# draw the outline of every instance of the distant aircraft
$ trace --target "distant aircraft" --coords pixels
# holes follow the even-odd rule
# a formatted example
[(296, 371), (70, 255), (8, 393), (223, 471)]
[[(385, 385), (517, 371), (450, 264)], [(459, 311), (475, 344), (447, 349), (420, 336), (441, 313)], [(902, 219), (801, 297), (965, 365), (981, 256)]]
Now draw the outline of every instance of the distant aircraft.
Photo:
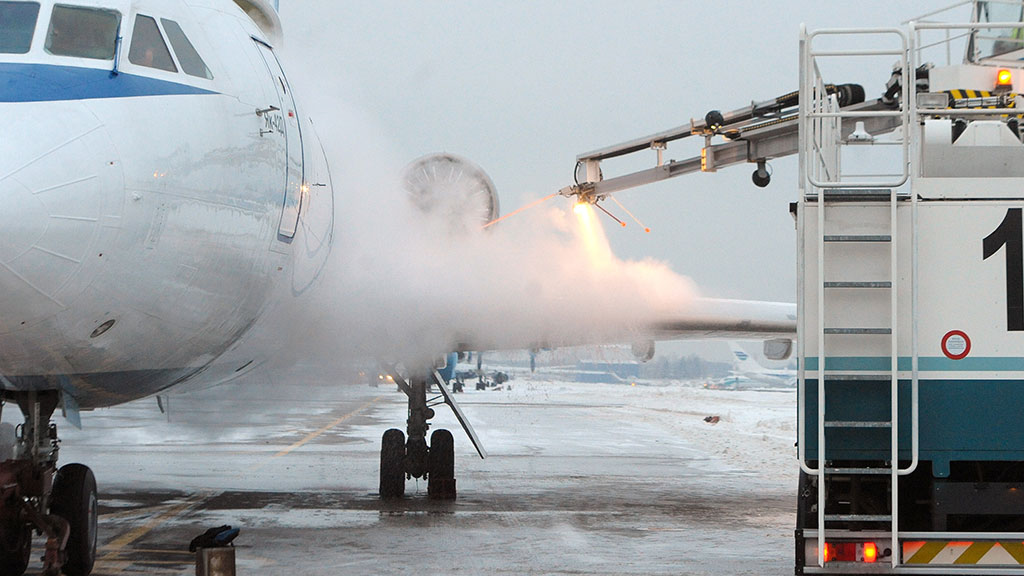
[(707, 387), (722, 389), (753, 389), (776, 388), (788, 388), (795, 389), (797, 382), (795, 371), (788, 369), (768, 369), (760, 363), (734, 341), (730, 341), (729, 346), (736, 360), (733, 369), (728, 376), (709, 383)]
[[(50, 417), (58, 407), (75, 424), (80, 410), (109, 406), (148, 396), (182, 384), (212, 384), (236, 378), (253, 369), (283, 344), (280, 338), (255, 338), (256, 327), (273, 336), (282, 303), (301, 307), (322, 275), (334, 245), (334, 180), (312, 122), (301, 108), (274, 51), (281, 38), (280, 18), (270, 0), (0, 0), (0, 110), (4, 119), (0, 151), (0, 377), (3, 399), (17, 404), (25, 418), (12, 459), (0, 464), (0, 575), (21, 575), (28, 566), (33, 529), (47, 535), (46, 572), (82, 576), (91, 573), (96, 551), (97, 504), (95, 479), (88, 467), (72, 463), (57, 470), (58, 438)], [(381, 497), (402, 496), (407, 476), (427, 478), (431, 496), (455, 497), (453, 442), (449, 431), (436, 430), (428, 446), (427, 432), (433, 412), (426, 400), (427, 382), (435, 378), (433, 361), (409, 357), (398, 383), (411, 398), (407, 434), (394, 428), (384, 433), (381, 466)], [(715, 336), (791, 337), (795, 331), (795, 306), (733, 301), (703, 301), (697, 314), (683, 313), (652, 326), (623, 328), (623, 341)], [(459, 350), (534, 347), (537, 342), (499, 341), (458, 345)], [(437, 357), (453, 352), (451, 342), (438, 342)]]

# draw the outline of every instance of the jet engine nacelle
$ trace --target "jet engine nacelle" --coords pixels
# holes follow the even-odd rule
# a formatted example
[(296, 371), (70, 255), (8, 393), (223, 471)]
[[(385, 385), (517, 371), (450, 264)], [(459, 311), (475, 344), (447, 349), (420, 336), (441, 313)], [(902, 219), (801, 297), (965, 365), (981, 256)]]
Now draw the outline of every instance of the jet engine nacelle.
[(424, 213), (448, 220), (454, 231), (481, 229), (499, 217), (499, 203), (495, 187), (489, 176), (477, 165), (468, 159), (448, 153), (437, 153), (424, 156), (410, 163), (404, 170), (403, 184), (411, 199)]
[(764, 340), (763, 347), (763, 353), (767, 359), (780, 361), (788, 359), (792, 353), (793, 343), (792, 339), (783, 339)]
[(632, 353), (638, 362), (647, 362), (654, 358), (655, 350), (655, 342), (651, 340), (633, 342), (631, 349)]

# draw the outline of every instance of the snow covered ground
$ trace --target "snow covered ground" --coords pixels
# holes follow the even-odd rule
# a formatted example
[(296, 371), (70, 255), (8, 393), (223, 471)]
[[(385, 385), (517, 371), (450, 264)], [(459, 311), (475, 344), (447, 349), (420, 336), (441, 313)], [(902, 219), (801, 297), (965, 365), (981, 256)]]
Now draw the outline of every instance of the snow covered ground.
[(228, 387), (171, 398), (170, 422), (151, 399), (84, 415), (84, 431), (62, 425), (62, 462), (81, 461), (93, 467), (101, 486), (101, 552), (96, 575), (141, 573), (194, 574), (184, 545), (204, 528), (225, 523), (243, 527), (237, 548), (239, 574), (588, 574), (791, 574), (795, 510), (795, 391), (710, 391), (688, 381), (629, 385), (587, 384), (518, 377), (499, 389), (466, 392), (457, 396), (491, 456), (481, 461), (446, 406), (438, 407), (434, 425), (455, 432), (459, 499), (452, 504), (427, 501), (425, 482), (409, 481), (405, 501), (383, 504), (376, 496), (380, 434), (388, 427), (404, 428), (406, 398), (392, 388), (337, 384), (312, 370), (266, 386)]

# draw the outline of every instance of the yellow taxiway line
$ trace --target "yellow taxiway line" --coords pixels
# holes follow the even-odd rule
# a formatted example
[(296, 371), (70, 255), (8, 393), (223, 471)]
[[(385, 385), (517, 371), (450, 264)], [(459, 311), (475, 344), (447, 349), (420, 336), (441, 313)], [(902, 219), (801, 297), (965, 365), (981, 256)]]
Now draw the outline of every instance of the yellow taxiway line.
[(150, 521), (123, 534), (100, 549), (106, 553), (96, 561), (97, 567), (107, 564), (109, 568), (108, 573), (114, 575), (123, 573), (128, 566), (119, 557), (128, 546), (142, 538), (166, 522), (180, 516), (191, 509), (197, 506), (204, 500), (211, 496), (208, 494), (194, 494), (181, 503), (153, 517)]
[(285, 456), (297, 449), (312, 441), (325, 433), (364, 411), (371, 406), (381, 400), (385, 396), (378, 396), (374, 398), (317, 430), (308, 434), (308, 435), (284, 449), (276, 453), (268, 459), (260, 462), (251, 467), (249, 471), (257, 470), (272, 461)]
[[(131, 530), (116, 538), (99, 550), (106, 553), (96, 561), (97, 572), (102, 565), (104, 574), (116, 575), (124, 573), (132, 564), (120, 557), (126, 548), (168, 521), (178, 517), (200, 504), (211, 496), (210, 494), (195, 494), (179, 504), (169, 507), (146, 523)], [(253, 466), (249, 471), (255, 470), (274, 460), (285, 456), (364, 411), (384, 397), (378, 396), (313, 432), (267, 459)], [(112, 513), (103, 517), (127, 516), (139, 510)], [(162, 551), (171, 553), (176, 551)]]

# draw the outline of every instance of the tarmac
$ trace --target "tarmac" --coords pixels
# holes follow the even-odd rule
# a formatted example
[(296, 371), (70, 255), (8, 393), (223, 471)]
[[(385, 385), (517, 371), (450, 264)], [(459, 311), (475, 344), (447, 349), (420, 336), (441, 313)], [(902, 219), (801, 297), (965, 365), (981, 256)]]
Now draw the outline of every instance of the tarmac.
[[(211, 527), (226, 524), (242, 528), (235, 544), (238, 575), (439, 574), (623, 574), (791, 575), (797, 468), (794, 453), (795, 392), (705, 390), (693, 382), (590, 384), (551, 381), (518, 373), (502, 388), (456, 395), (491, 456), (482, 461), (446, 406), (438, 406), (434, 426), (452, 429), (456, 439), (458, 499), (452, 503), (427, 500), (425, 481), (408, 481), (404, 500), (385, 502), (376, 497), (380, 436), (387, 427), (405, 428), (405, 397), (392, 386), (375, 388), (298, 366), (283, 376), (169, 397), (162, 414), (154, 398), (84, 414), (82, 431), (60, 420), (61, 463), (82, 462), (93, 468), (100, 487), (100, 543), (94, 576), (138, 574), (195, 575), (194, 555), (187, 551), (189, 540)], [(37, 537), (33, 557), (42, 556), (43, 541)], [(37, 560), (28, 574), (40, 572)]]

